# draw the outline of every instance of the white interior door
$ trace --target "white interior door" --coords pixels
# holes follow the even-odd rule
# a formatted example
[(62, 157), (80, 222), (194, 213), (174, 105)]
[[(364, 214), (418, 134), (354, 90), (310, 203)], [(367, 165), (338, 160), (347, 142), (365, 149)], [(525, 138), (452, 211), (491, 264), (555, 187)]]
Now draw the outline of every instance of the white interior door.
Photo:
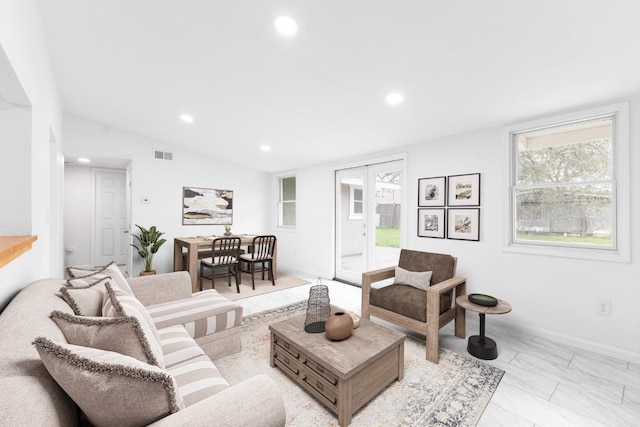
[(92, 265), (97, 266), (102, 266), (114, 261), (120, 265), (126, 264), (128, 260), (129, 248), (129, 230), (127, 216), (126, 189), (126, 173), (122, 170), (94, 169), (95, 193), (94, 236), (92, 248), (93, 258)]
[(340, 170), (336, 171), (336, 241), (335, 278), (360, 285), (362, 272), (394, 265), (397, 265), (400, 249), (402, 245), (404, 216), (402, 215), (404, 171), (404, 161), (391, 161), (360, 167)]

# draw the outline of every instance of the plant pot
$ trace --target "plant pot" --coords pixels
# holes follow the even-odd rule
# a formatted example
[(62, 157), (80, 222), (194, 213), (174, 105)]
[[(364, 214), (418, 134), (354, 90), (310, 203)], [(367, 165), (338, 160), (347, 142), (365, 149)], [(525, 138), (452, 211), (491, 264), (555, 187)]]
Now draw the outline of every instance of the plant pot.
[(349, 314), (342, 312), (336, 312), (327, 319), (325, 326), (325, 333), (327, 338), (336, 341), (343, 340), (349, 337), (352, 333), (354, 325), (353, 318)]
[(142, 271), (140, 272), (140, 276), (156, 275), (156, 271), (155, 270), (151, 270), (149, 271)]

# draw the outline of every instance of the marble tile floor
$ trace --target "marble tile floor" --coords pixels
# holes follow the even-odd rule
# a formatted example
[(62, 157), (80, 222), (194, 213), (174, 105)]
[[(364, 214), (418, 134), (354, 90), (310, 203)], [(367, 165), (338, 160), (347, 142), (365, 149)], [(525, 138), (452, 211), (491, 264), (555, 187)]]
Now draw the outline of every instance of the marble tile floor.
[[(505, 371), (505, 375), (478, 423), (479, 427), (517, 426), (640, 426), (640, 365), (611, 358), (533, 336), (528, 336), (512, 330), (499, 322), (492, 322), (492, 316), (486, 316), (486, 334), (498, 343), (499, 357), (495, 360), (486, 362)], [(243, 306), (245, 316), (307, 299), (310, 287), (317, 283), (317, 278), (295, 274), (310, 281), (308, 285), (243, 299), (235, 301)], [(331, 304), (360, 314), (360, 288), (335, 281), (322, 279), (322, 283), (328, 286)], [(466, 355), (466, 342), (454, 336), (452, 322), (440, 331), (440, 346)], [(479, 327), (478, 314), (467, 312), (467, 336), (478, 334)], [(376, 321), (401, 330), (406, 333), (414, 333), (375, 318)]]

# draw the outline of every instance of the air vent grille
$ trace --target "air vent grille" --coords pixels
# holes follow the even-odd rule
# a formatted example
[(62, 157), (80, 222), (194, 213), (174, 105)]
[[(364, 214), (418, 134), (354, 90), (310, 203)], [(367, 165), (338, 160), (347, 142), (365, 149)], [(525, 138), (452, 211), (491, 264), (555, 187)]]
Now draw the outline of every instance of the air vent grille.
[(153, 155), (154, 159), (163, 160), (173, 160), (173, 154), (174, 153), (165, 151), (157, 150), (153, 149)]

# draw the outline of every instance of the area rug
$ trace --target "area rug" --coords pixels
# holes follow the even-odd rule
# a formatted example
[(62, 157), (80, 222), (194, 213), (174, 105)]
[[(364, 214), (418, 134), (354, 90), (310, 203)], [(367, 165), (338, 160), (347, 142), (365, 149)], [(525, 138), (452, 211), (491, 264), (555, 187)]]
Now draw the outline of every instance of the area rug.
[[(351, 426), (475, 426), (505, 372), (470, 357), (440, 347), (440, 362), (436, 365), (425, 360), (425, 341), (408, 335), (405, 344), (405, 375), (402, 381), (393, 383), (353, 415)], [(270, 340), (268, 325), (285, 319), (305, 313), (306, 301), (245, 317), (242, 326), (242, 352), (215, 361), (217, 367), (230, 383), (235, 384), (257, 374), (265, 374), (275, 380), (284, 398), (287, 417), (287, 426), (338, 426), (336, 416), (303, 390), (292, 380), (276, 368), (271, 368), (269, 362), (269, 350)]]
[[(283, 274), (279, 274), (275, 282), (277, 286), (273, 286), (270, 280), (261, 280), (261, 274), (256, 272), (255, 281), (255, 290), (252, 289), (251, 278), (250, 274), (246, 273), (241, 273), (240, 293), (237, 292), (234, 279), (231, 279), (231, 286), (228, 286), (227, 278), (220, 278), (215, 280), (215, 289), (221, 294), (233, 301), (286, 289), (310, 283), (310, 282), (296, 277)], [(202, 282), (203, 289), (211, 289), (211, 281), (203, 277)]]

